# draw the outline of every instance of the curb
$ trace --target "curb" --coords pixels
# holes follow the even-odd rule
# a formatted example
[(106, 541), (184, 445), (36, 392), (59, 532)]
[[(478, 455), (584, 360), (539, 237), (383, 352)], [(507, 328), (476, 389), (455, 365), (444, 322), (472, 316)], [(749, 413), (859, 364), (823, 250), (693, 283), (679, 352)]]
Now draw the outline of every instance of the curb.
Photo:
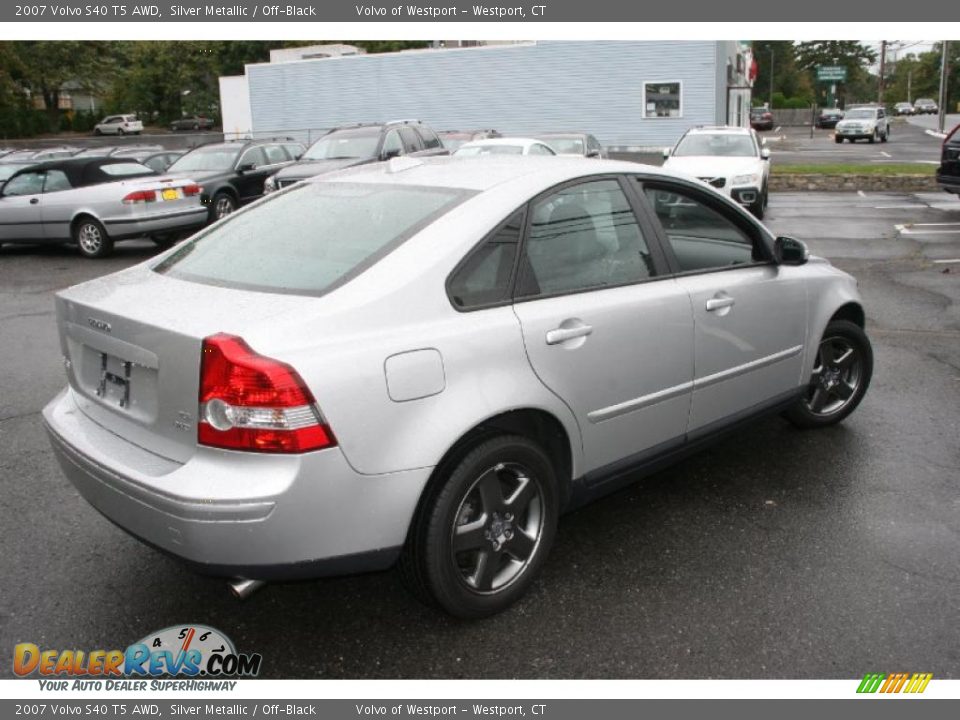
[(926, 134), (937, 138), (942, 139), (946, 138), (946, 133), (941, 133), (937, 131), (930, 129), (925, 129)]
[(920, 192), (935, 191), (939, 189), (935, 175), (900, 175), (888, 176), (866, 175), (842, 175), (798, 174), (774, 175), (769, 178), (769, 191), (789, 192), (794, 191), (839, 192), (874, 191), (889, 192)]

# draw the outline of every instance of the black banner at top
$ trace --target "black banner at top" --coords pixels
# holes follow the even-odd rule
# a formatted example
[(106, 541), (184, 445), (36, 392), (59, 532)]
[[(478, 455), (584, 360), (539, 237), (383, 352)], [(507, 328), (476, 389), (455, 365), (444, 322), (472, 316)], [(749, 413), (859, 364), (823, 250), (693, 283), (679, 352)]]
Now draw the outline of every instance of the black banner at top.
[[(682, 3), (644, 2), (626, 2), (619, 0), (519, 0), (496, 2), (485, 0), (331, 0), (282, 0), (274, 3), (251, 0), (208, 2), (194, 0), (96, 3), (89, 0), (59, 0), (55, 2), (17, 2), (0, 4), (0, 22), (213, 22), (397, 22), (766, 22), (790, 22), (828, 19), (835, 22), (862, 21), (864, 6), (860, 3), (837, 3), (832, 0), (806, 0), (802, 3), (772, 2), (758, 4), (755, 0), (686, 0)], [(875, 0), (869, 4), (869, 16), (872, 21), (944, 22), (953, 13), (950, 4), (939, 0), (913, 0), (909, 3)]]

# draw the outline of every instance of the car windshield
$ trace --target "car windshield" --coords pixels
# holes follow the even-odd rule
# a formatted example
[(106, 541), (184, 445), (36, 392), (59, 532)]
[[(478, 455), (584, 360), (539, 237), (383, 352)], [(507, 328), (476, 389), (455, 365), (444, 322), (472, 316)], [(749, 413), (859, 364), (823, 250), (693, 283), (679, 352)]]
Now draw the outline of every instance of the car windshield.
[(580, 155), (584, 154), (584, 143), (582, 139), (578, 138), (565, 138), (549, 137), (544, 140), (559, 154), (575, 154)]
[(847, 112), (845, 118), (848, 119), (873, 119), (875, 116), (875, 111), (871, 109), (855, 109)]
[(350, 131), (334, 132), (315, 142), (300, 159), (317, 160), (351, 158), (371, 158), (375, 156), (380, 134), (378, 130)]
[(242, 149), (242, 145), (235, 146), (223, 145), (217, 145), (198, 148), (189, 152), (178, 160), (169, 168), (169, 172), (218, 171), (229, 170), (233, 168)]
[(712, 134), (700, 133), (686, 135), (679, 143), (674, 153), (676, 157), (695, 156), (713, 156), (746, 157), (756, 156), (757, 152), (752, 138), (746, 135), (723, 133)]
[(258, 291), (318, 295), (346, 282), (379, 260), (406, 239), (463, 201), (472, 193), (461, 189), (385, 184), (321, 183), (294, 186), (249, 209), (231, 216), (190, 241), (154, 268), (158, 272), (191, 281)]
[(504, 144), (490, 145), (485, 144), (483, 145), (467, 145), (459, 148), (453, 154), (459, 156), (466, 156), (489, 155), (495, 154), (500, 155), (519, 155), (523, 154), (523, 147), (519, 145)]
[(8, 179), (14, 174), (25, 167), (29, 167), (32, 163), (4, 163), (0, 165), (0, 182), (6, 181)]

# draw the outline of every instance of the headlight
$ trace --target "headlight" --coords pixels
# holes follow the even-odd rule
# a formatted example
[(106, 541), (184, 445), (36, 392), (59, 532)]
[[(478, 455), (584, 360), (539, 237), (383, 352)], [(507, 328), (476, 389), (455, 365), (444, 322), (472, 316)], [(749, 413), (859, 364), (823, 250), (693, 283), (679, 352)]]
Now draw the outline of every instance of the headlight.
[(731, 181), (731, 185), (759, 185), (760, 179), (758, 174), (746, 174), (733, 177)]
[(269, 176), (264, 183), (264, 193), (272, 192), (276, 190), (276, 181), (274, 176)]

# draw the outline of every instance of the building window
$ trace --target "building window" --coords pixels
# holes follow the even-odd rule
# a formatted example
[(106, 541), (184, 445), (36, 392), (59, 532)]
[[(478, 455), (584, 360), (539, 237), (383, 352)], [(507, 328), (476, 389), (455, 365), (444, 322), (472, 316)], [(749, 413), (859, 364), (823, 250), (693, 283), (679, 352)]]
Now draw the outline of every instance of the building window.
[(677, 118), (682, 117), (682, 83), (678, 81), (646, 81), (643, 86), (643, 96), (644, 118)]

